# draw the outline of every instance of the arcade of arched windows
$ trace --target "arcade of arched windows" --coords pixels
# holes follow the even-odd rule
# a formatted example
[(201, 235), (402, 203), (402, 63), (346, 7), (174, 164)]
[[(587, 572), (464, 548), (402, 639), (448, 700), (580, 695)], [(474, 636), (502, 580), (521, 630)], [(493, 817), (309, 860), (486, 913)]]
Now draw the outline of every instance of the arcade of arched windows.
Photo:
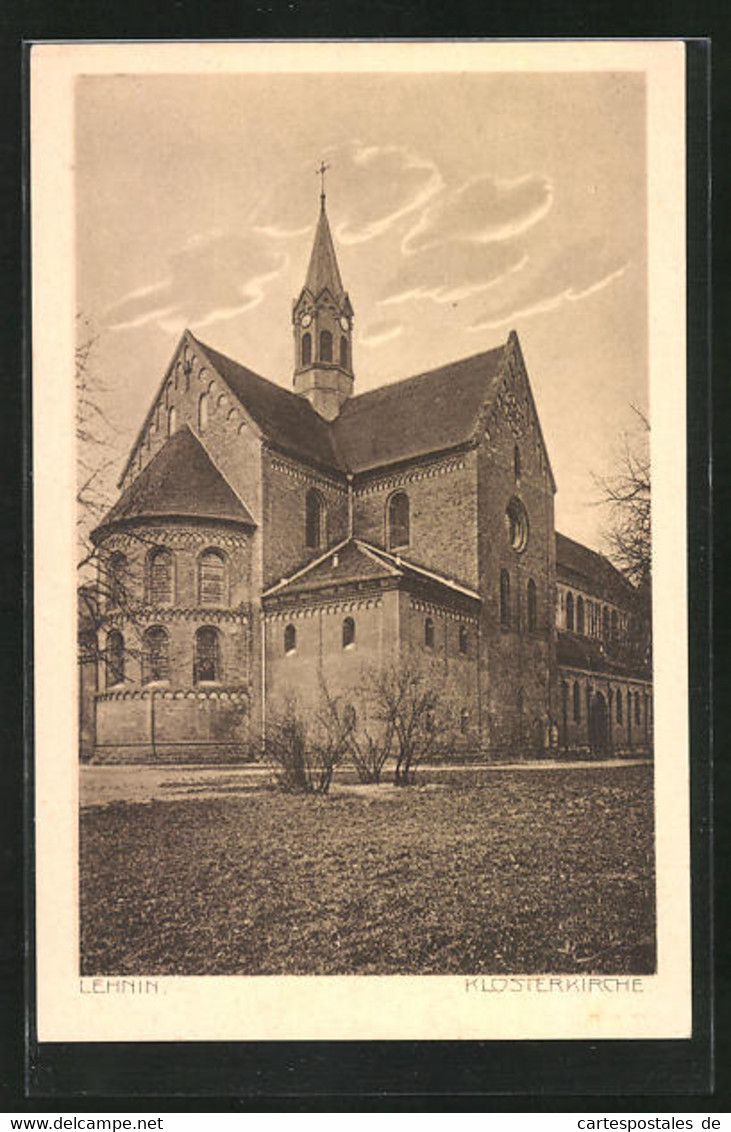
[(623, 611), (599, 599), (563, 586), (559, 586), (556, 613), (557, 628), (570, 632), (608, 642), (621, 642), (627, 639), (629, 623), (628, 615)]
[(559, 745), (565, 747), (599, 747), (605, 749), (646, 749), (651, 746), (653, 733), (653, 700), (651, 688), (644, 684), (640, 685), (612, 680), (592, 679), (585, 673), (564, 671), (559, 674), (558, 716)]

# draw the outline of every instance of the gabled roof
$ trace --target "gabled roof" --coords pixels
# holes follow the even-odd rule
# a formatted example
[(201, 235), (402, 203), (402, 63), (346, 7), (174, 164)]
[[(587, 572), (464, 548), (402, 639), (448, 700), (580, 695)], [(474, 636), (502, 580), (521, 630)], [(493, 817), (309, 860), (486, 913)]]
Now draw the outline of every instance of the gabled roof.
[(341, 470), (334, 449), (328, 423), (315, 411), (306, 399), (260, 376), (190, 335), (201, 352), (245, 408), (266, 439), (294, 454), (329, 468)]
[(416, 565), (359, 539), (349, 538), (334, 546), (291, 576), (270, 587), (264, 594), (263, 598), (308, 593), (335, 586), (349, 585), (377, 580), (405, 580), (448, 590), (451, 597), (458, 596), (480, 601), (479, 595), (474, 591), (441, 574)]
[(103, 530), (116, 524), (143, 518), (187, 518), (220, 520), (255, 526), (254, 520), (245, 505), (216, 467), (204, 447), (187, 425), (171, 436), (124, 492), (93, 533), (94, 539)]
[(305, 283), (305, 287), (315, 299), (327, 288), (334, 299), (339, 302), (345, 295), (325, 207), (325, 198), (321, 195), (321, 207)]
[(501, 346), (350, 398), (331, 427), (336, 451), (343, 466), (356, 473), (454, 447), (469, 440), (474, 431), (478, 415), (488, 395), (491, 380), (498, 377), (505, 347)]
[(556, 531), (556, 554), (557, 576), (560, 581), (568, 585), (573, 585), (594, 595), (625, 604), (633, 602), (636, 597), (636, 590), (614, 565), (603, 555)]

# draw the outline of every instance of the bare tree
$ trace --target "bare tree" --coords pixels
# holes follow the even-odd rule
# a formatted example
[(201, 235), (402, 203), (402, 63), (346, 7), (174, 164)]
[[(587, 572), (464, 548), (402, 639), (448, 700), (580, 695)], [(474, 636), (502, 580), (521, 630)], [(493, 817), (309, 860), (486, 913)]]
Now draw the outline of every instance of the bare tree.
[(372, 672), (368, 682), (368, 692), (372, 705), (373, 718), (395, 741), (396, 766), (394, 772), (394, 784), (405, 787), (413, 782), (415, 767), (447, 740), (449, 732), (449, 719), (440, 682), (436, 676), (418, 663), (392, 666)]
[(639, 589), (649, 588), (651, 577), (651, 475), (649, 443), (650, 425), (646, 416), (637, 407), (631, 406), (637, 418), (637, 427), (632, 434), (624, 434), (622, 448), (613, 471), (606, 477), (593, 477), (601, 493), (599, 503), (609, 511), (605, 535), (610, 556), (628, 579)]
[(370, 706), (366, 696), (361, 697), (359, 717), (350, 738), (349, 754), (359, 780), (363, 784), (379, 784), (386, 763), (393, 752), (394, 738), (395, 733), (393, 723), (388, 723), (374, 726), (367, 716)]
[(303, 708), (294, 696), (287, 697), (280, 711), (272, 713), (267, 721), (263, 756), (273, 769), (276, 783), (285, 791), (323, 795), (329, 791), (335, 769), (344, 759), (348, 750), (355, 723), (352, 707), (340, 698), (331, 695), (325, 683), (321, 679), (319, 701), (314, 711), (310, 712)]

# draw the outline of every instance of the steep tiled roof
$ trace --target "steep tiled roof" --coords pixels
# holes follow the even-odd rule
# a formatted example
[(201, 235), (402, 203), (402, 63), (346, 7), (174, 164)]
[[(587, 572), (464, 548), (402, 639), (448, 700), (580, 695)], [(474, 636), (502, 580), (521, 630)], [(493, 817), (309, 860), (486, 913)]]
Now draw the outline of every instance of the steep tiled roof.
[(466, 597), (476, 601), (480, 600), (477, 593), (443, 575), (416, 565), (359, 539), (350, 538), (333, 547), (290, 577), (284, 579), (265, 592), (264, 597), (291, 595), (315, 591), (337, 585), (347, 585), (379, 579), (403, 579), (424, 585), (441, 588), (449, 591), (450, 596)]
[(557, 576), (560, 581), (568, 585), (572, 585), (594, 595), (625, 604), (633, 601), (636, 595), (635, 589), (606, 557), (556, 531), (556, 552)]
[(118, 523), (140, 518), (169, 518), (173, 517), (222, 520), (255, 526), (254, 520), (246, 507), (215, 466), (202, 445), (189, 427), (185, 426), (171, 437), (123, 493), (92, 535), (96, 536), (106, 528)]
[(195, 338), (196, 344), (244, 407), (266, 438), (295, 455), (324, 466), (338, 469), (339, 465), (333, 446), (328, 424), (311, 406), (306, 399), (258, 375)]
[(336, 449), (342, 465), (356, 473), (397, 461), (404, 460), (453, 447), (468, 440), (473, 432), (478, 414), (489, 393), (490, 380), (497, 376), (504, 351), (502, 346), (407, 379), (389, 384), (349, 399), (331, 427)]

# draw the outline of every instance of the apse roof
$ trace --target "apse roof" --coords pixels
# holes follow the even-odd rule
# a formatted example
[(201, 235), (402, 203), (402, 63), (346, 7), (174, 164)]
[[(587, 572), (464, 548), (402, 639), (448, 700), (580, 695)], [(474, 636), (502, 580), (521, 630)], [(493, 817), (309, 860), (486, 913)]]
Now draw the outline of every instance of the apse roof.
[(110, 526), (139, 518), (187, 518), (221, 520), (255, 526), (253, 518), (245, 505), (215, 466), (207, 452), (187, 425), (171, 436), (124, 492), (96, 529), (94, 536)]

